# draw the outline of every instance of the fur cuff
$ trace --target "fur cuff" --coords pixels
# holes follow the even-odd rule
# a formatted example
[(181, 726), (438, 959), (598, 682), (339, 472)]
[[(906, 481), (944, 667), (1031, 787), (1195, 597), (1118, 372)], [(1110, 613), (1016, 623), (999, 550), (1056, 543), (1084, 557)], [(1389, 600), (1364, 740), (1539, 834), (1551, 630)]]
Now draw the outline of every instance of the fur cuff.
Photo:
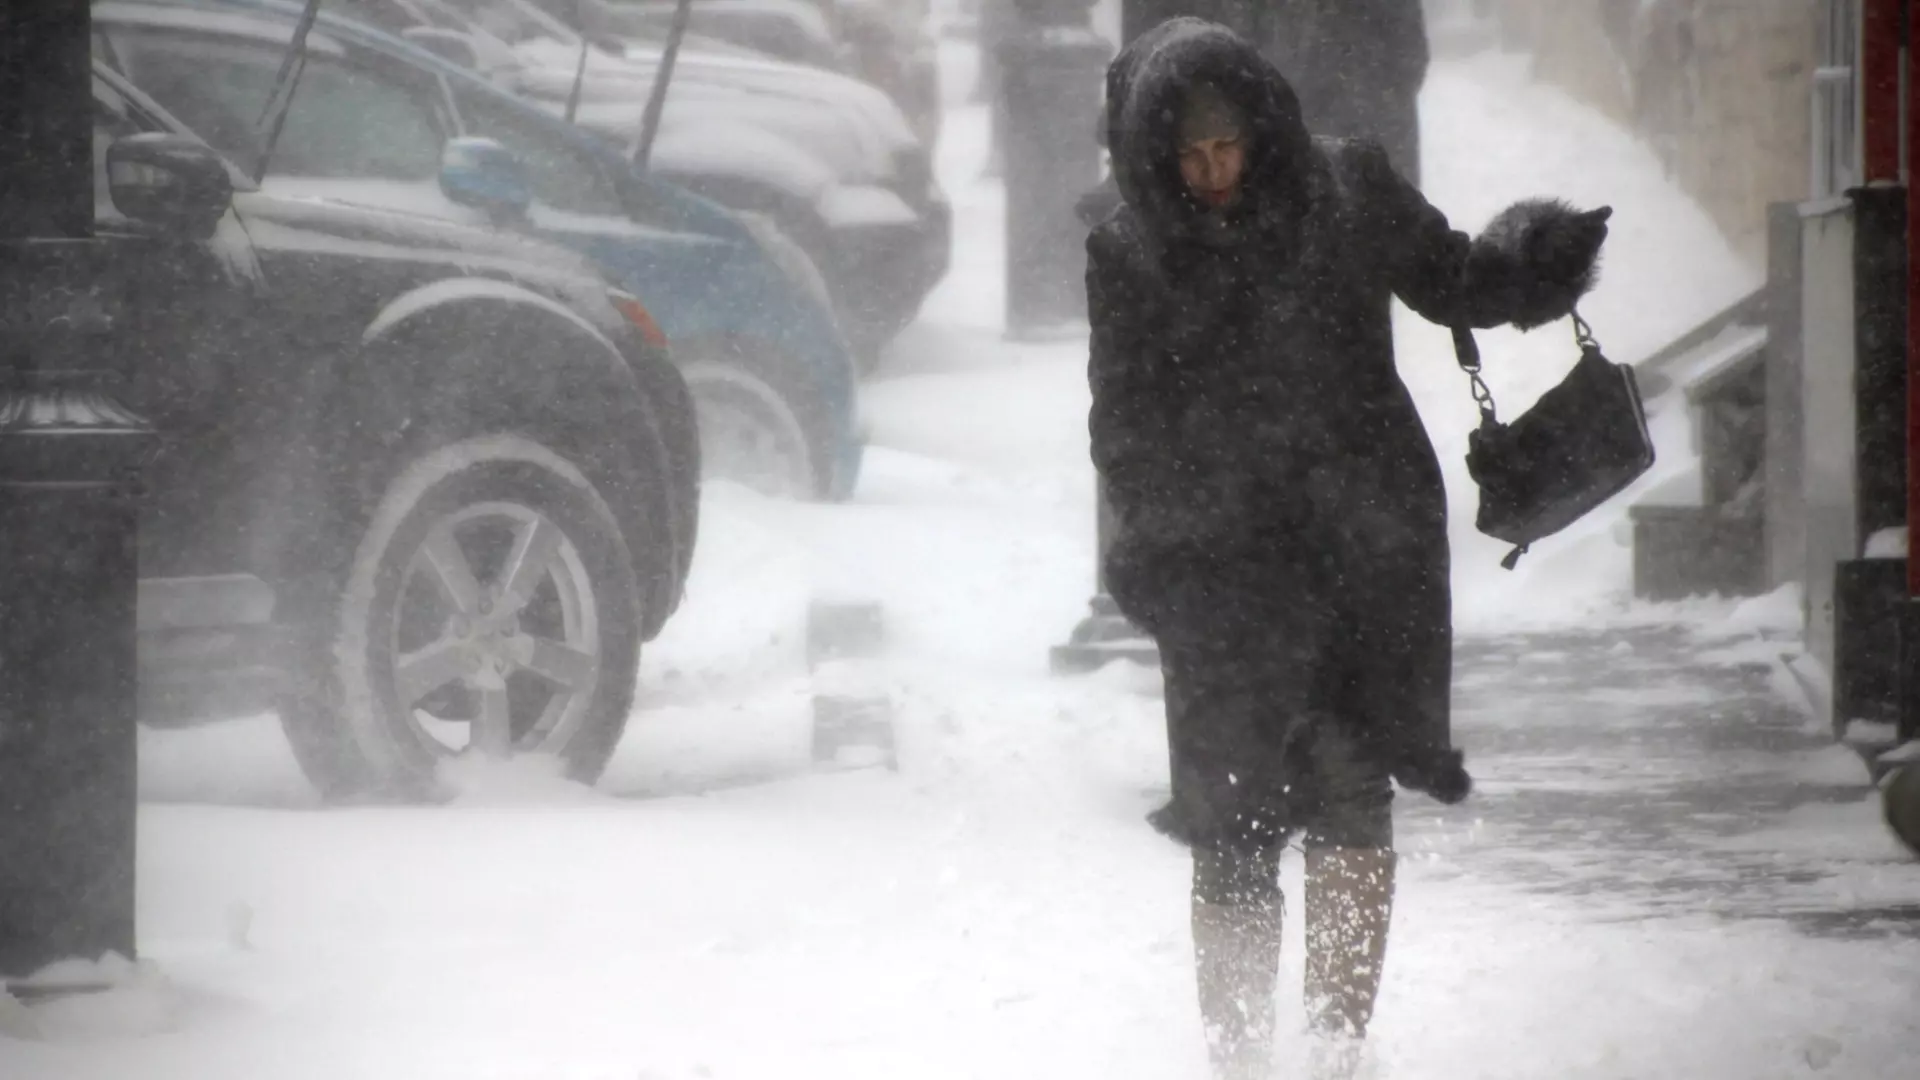
[(1407, 756), (1393, 771), (1394, 779), (1403, 787), (1424, 793), (1444, 804), (1456, 804), (1466, 799), (1472, 789), (1472, 781), (1464, 766), (1464, 755), (1455, 749)]
[(1564, 201), (1553, 199), (1529, 199), (1513, 204), (1494, 218), (1474, 241), (1467, 262), (1467, 285), (1475, 301), (1477, 326), (1510, 323), (1524, 331), (1564, 318), (1597, 282), (1599, 249), (1606, 236), (1609, 207), (1582, 213)]

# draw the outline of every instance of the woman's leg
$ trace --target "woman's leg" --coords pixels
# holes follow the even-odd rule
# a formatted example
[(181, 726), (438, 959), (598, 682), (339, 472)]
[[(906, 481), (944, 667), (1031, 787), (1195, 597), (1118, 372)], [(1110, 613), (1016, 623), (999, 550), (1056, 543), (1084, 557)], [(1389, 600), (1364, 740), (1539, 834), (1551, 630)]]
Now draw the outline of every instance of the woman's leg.
[(1346, 734), (1330, 727), (1317, 738), (1312, 755), (1318, 792), (1313, 821), (1307, 826), (1305, 887), (1306, 999), (1311, 1029), (1325, 1040), (1320, 1075), (1332, 1078), (1350, 1076), (1357, 1063), (1358, 1044), (1367, 1035), (1383, 973), (1393, 904), (1396, 865), (1391, 818), (1392, 787), (1387, 770), (1369, 760)]
[(1391, 847), (1342, 847), (1312, 846), (1307, 849), (1305, 890), (1308, 1006), (1312, 1025), (1318, 1033), (1357, 1039), (1366, 1037), (1383, 973), (1395, 886), (1396, 856)]
[[(1410, 523), (1416, 543), (1398, 558), (1379, 558), (1361, 586), (1343, 596), (1337, 647), (1328, 653), (1327, 719), (1310, 754), (1317, 798), (1300, 815), (1307, 850), (1305, 895), (1309, 1010), (1313, 1028), (1352, 1049), (1367, 1035), (1382, 979), (1398, 869), (1393, 849), (1391, 755), (1412, 746), (1448, 743), (1451, 666), (1450, 602), (1443, 505), (1435, 482), (1430, 495), (1410, 500), (1429, 516)], [(1417, 470), (1438, 475), (1428, 455)]]
[(1264, 662), (1253, 662), (1209, 643), (1193, 649), (1163, 641), (1174, 796), (1171, 806), (1193, 851), (1191, 918), (1200, 1009), (1214, 1071), (1221, 1080), (1249, 1080), (1269, 1074), (1272, 1053), (1273, 999), (1283, 929), (1278, 857), (1286, 834), (1268, 781), (1277, 775), (1273, 740), (1264, 732), (1273, 691)]
[(1274, 1020), (1273, 998), (1279, 963), (1284, 907), (1278, 883), (1279, 849), (1225, 845), (1194, 849), (1191, 920), (1199, 1001), (1211, 1061), (1218, 1080), (1250, 1080), (1266, 1076), (1271, 1069)]

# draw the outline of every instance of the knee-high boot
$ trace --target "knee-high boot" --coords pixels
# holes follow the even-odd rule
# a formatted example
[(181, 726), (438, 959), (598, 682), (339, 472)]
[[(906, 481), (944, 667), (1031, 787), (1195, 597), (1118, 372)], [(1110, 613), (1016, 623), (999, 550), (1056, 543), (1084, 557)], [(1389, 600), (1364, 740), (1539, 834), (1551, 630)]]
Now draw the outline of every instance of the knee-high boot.
[(1283, 905), (1278, 888), (1278, 860), (1265, 855), (1234, 860), (1233, 866), (1205, 865), (1233, 857), (1198, 852), (1191, 912), (1199, 1002), (1213, 1070), (1218, 1080), (1263, 1080), (1269, 1073), (1272, 1061), (1274, 1018), (1273, 998), (1279, 964)]
[(1306, 999), (1311, 1027), (1331, 1044), (1319, 1067), (1330, 1080), (1349, 1077), (1357, 1064), (1359, 1042), (1365, 1038), (1383, 975), (1395, 882), (1396, 856), (1390, 848), (1309, 848), (1306, 855), (1305, 895)]

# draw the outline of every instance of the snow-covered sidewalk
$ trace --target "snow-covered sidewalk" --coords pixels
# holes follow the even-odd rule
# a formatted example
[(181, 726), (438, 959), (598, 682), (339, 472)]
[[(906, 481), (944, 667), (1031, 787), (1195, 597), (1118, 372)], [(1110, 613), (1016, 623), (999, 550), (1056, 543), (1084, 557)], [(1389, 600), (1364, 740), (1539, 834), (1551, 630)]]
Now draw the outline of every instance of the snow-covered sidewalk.
[[(867, 396), (878, 440), (859, 499), (845, 507), (777, 506), (728, 489), (711, 492), (690, 603), (646, 659), (646, 700), (607, 779), (589, 792), (521, 768), (468, 775), (468, 797), (434, 809), (316, 809), (269, 720), (143, 737), (139, 968), (119, 994), (1, 1016), (0, 1062), (3, 1080), (763, 1080), (1203, 1080), (1186, 926), (1187, 858), (1140, 821), (1166, 787), (1156, 678), (1124, 667), (1081, 680), (1050, 677), (1045, 658), (1084, 610), (1093, 564), (1083, 353), (1076, 346), (1011, 346), (999, 339), (998, 189), (981, 179), (984, 116), (957, 108), (941, 163), (960, 218), (955, 270)], [(1457, 558), (1470, 633), (1461, 643), (1458, 729), (1481, 790), (1458, 809), (1404, 797), (1397, 818), (1407, 857), (1376, 1041), (1390, 1080), (1886, 1078), (1909, 1075), (1920, 1040), (1920, 941), (1899, 920), (1920, 901), (1920, 873), (1876, 827), (1861, 770), (1769, 695), (1766, 662), (1791, 643), (1791, 624), (1769, 603), (1646, 610), (1622, 601), (1624, 548), (1603, 521), (1501, 577), (1498, 546), (1463, 533)], [(1632, 141), (1496, 57), (1436, 68), (1426, 99), (1431, 195), (1471, 227), (1511, 198), (1547, 191), (1619, 207), (1606, 285), (1586, 312), (1614, 351), (1629, 357), (1739, 294), (1754, 280)], [(900, 770), (817, 773), (808, 768), (808, 699), (799, 628), (807, 598), (825, 589), (883, 598), (893, 634), (881, 674), (899, 703)], [(1473, 413), (1442, 334), (1408, 323), (1401, 358), (1447, 460), (1455, 461)], [(1488, 338), (1497, 391), (1516, 409), (1574, 359), (1567, 343), (1545, 332)], [(1299, 924), (1292, 922), (1282, 1016), (1298, 1016)]]

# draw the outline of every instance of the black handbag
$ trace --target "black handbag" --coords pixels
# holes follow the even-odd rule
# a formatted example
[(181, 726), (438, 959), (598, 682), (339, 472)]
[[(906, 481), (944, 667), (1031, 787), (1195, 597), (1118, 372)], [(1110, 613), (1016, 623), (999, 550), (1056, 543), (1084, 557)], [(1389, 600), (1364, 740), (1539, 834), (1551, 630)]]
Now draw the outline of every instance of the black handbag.
[(1453, 328), (1457, 360), (1470, 379), (1482, 423), (1469, 437), (1468, 470), (1481, 491), (1475, 526), (1483, 533), (1516, 545), (1501, 564), (1511, 570), (1533, 542), (1561, 531), (1630, 485), (1653, 466), (1655, 454), (1633, 368), (1607, 360), (1587, 324), (1575, 313), (1573, 325), (1582, 356), (1567, 376), (1517, 419), (1507, 424), (1497, 419), (1493, 398), (1482, 378), (1478, 348), (1470, 327)]

